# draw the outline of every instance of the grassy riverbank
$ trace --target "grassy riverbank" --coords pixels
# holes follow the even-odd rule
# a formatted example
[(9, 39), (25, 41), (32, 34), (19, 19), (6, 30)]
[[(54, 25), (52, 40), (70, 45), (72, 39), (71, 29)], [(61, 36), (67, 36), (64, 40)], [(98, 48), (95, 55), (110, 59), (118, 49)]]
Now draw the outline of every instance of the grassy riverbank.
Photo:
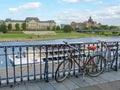
[[(91, 37), (95, 36), (93, 37), (98, 36), (104, 36), (106, 35), (102, 35), (98, 34), (100, 35), (93, 33), (95, 34), (91, 33), (85, 33), (87, 34), (83, 33), (79, 33), (75, 32), (70, 33), (58, 32), (56, 34), (52, 35), (47, 35), (49, 34), (43, 35), (36, 35), (30, 34), (32, 35), (28, 34), (24, 34), (23, 32), (19, 31), (15, 31), (13, 32), (9, 32), (5, 34), (1, 34), (0, 37), (0, 41), (17, 41), (21, 40), (19, 41), (32, 40), (40, 40), (51, 39), (55, 39), (70, 38), (76, 38), (87, 37)], [(111, 34), (107, 34), (107, 36), (111, 36)]]

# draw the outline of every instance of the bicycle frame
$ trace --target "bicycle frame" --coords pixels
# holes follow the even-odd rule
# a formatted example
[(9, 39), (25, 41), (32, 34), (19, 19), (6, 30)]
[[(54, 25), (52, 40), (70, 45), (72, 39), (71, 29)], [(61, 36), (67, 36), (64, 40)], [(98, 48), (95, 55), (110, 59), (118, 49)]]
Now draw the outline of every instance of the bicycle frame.
[[(79, 69), (85, 72), (87, 69), (86, 65), (87, 63), (91, 58), (92, 57), (90, 52), (89, 50), (87, 55), (83, 55), (81, 52), (81, 49), (77, 48), (73, 46), (72, 46), (66, 42), (64, 43), (67, 44), (70, 48), (74, 49), (69, 53), (71, 54), (67, 57), (69, 58), (73, 61), (71, 62), (75, 62), (77, 65), (78, 67), (79, 65)], [(79, 55), (79, 60), (78, 58), (76, 59), (75, 51), (76, 51), (79, 53), (78, 57)], [(82, 58), (83, 56), (83, 60)], [(81, 64), (82, 62), (82, 66)], [(80, 62), (77, 62), (78, 61)]]

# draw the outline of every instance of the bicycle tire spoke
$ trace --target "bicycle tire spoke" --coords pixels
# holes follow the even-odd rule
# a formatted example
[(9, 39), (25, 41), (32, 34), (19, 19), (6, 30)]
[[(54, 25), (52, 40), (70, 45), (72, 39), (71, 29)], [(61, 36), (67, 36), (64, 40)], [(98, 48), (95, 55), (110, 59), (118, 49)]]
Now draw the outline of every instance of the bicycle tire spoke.
[(93, 76), (97, 76), (101, 74), (105, 69), (105, 61), (104, 57), (101, 56), (101, 55), (98, 55), (94, 56), (90, 59), (92, 60), (89, 60), (87, 64), (88, 72), (87, 71), (88, 75)]
[(57, 82), (61, 82), (67, 78), (67, 77), (70, 73), (72, 66), (71, 61), (69, 60), (64, 60), (64, 61), (60, 63), (56, 71), (55, 75), (55, 79)]

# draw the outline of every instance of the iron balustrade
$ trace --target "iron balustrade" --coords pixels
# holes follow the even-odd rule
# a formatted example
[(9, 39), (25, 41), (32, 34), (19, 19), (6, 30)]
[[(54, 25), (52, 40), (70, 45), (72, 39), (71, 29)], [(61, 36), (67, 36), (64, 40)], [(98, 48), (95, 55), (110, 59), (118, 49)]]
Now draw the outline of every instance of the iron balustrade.
[[(47, 83), (50, 79), (54, 79), (54, 77), (55, 71), (59, 63), (63, 60), (65, 60), (72, 49), (66, 45), (64, 44), (51, 44), (47, 45), (26, 45), (8, 46), (0, 46), (0, 87), (14, 85), (29, 82), (40, 81), (45, 80)], [(98, 47), (95, 51), (91, 51), (91, 54), (103, 54), (104, 52), (103, 46), (99, 44), (101, 43), (72, 43), (70, 44), (81, 49), (82, 54), (83, 52), (83, 57), (81, 58), (85, 58), (85, 56), (88, 52), (86, 48), (89, 45), (94, 45)], [(115, 68), (116, 72), (117, 70), (120, 66), (120, 42), (108, 42), (111, 46), (110, 58), (112, 59), (114, 55), (115, 56), (116, 56), (114, 65), (116, 66)], [(70, 73), (70, 75), (75, 75), (75, 74), (77, 71), (76, 65), (74, 63), (73, 72)], [(73, 53), (75, 54), (76, 58), (79, 58), (79, 53), (77, 52)], [(59, 76), (61, 73), (63, 72), (59, 72)], [(112, 45), (115, 43), (117, 45)], [(108, 69), (110, 69), (109, 67), (108, 65)], [(114, 51), (116, 50), (117, 52)], [(79, 60), (78, 62), (80, 63)]]

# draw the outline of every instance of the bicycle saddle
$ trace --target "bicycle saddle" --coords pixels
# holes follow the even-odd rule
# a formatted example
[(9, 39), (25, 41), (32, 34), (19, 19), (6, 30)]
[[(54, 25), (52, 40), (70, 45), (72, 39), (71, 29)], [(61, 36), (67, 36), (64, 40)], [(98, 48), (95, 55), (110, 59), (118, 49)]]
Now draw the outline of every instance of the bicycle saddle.
[(96, 48), (96, 46), (88, 46), (88, 48), (87, 46), (88, 50), (95, 50)]

